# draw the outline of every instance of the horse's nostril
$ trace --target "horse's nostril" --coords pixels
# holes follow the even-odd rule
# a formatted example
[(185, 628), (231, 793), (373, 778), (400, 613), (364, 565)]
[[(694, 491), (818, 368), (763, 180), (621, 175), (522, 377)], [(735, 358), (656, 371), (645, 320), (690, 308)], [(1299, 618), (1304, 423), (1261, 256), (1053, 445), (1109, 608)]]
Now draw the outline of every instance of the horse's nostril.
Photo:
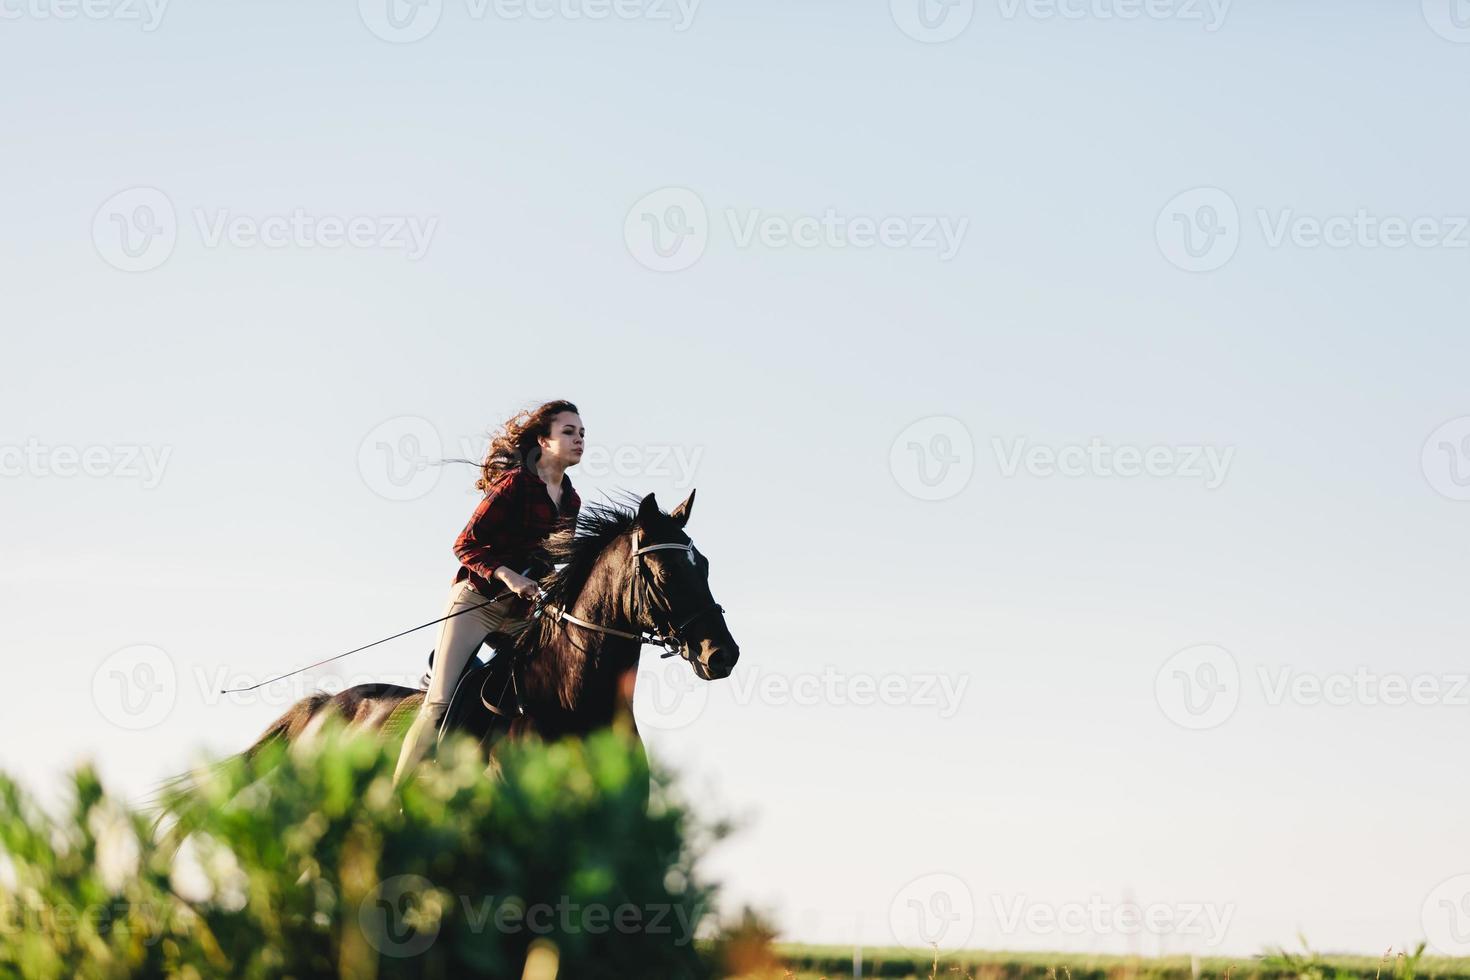
[(732, 650), (725, 648), (719, 648), (711, 655), (708, 662), (708, 669), (713, 677), (725, 677), (731, 673), (738, 659), (738, 650)]

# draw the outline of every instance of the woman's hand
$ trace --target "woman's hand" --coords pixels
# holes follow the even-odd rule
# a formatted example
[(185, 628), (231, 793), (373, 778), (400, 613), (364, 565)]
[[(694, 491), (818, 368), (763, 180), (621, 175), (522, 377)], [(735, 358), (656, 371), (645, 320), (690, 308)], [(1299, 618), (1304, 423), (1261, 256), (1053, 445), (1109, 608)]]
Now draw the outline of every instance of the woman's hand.
[(535, 600), (540, 594), (540, 587), (535, 581), (505, 566), (501, 566), (496, 572), (496, 577), (514, 593), (524, 599)]

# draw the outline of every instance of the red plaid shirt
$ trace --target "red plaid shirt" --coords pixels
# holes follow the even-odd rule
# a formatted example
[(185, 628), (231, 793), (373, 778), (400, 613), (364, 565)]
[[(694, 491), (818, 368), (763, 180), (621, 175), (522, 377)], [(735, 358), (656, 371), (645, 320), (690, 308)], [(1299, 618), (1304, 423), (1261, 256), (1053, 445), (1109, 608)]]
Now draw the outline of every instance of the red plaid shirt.
[(490, 485), (467, 525), (457, 538), (454, 550), (461, 563), (454, 581), (468, 579), (475, 590), (488, 597), (504, 591), (506, 587), (492, 576), (502, 564), (522, 573), (533, 564), (533, 553), (553, 532), (566, 523), (575, 521), (581, 502), (569, 478), (563, 475), (560, 510), (553, 504), (545, 483), (533, 469), (517, 467), (505, 472)]

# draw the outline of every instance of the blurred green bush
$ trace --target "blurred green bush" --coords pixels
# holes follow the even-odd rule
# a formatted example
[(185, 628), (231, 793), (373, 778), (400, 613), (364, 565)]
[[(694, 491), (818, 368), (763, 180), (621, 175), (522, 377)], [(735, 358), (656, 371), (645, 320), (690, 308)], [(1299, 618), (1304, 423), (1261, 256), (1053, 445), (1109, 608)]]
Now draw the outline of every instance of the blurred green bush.
[(675, 798), (665, 776), (649, 773), (641, 748), (612, 731), (581, 742), (514, 746), (504, 754), (500, 781), (489, 779), (473, 744), (453, 740), (396, 793), (391, 788), (394, 748), (330, 728), (312, 748), (269, 748), (249, 764), (238, 758), (202, 768), (163, 793), (166, 832), (154, 833), (150, 817), (111, 799), (88, 767), (73, 775), (73, 804), (63, 815), (46, 814), (10, 779), (0, 775), (0, 977), (34, 980), (151, 976), (396, 978), (401, 977), (703, 977), (709, 974), (692, 939), (713, 897), (695, 869), (697, 855), (723, 828), (697, 825)]

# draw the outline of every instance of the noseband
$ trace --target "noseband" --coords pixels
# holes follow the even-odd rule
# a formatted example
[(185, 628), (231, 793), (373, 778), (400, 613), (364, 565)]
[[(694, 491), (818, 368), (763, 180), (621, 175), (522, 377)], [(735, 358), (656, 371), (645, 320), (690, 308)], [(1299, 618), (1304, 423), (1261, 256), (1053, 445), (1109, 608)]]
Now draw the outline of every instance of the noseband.
[[(532, 613), (534, 619), (548, 612), (556, 622), (565, 622), (588, 630), (637, 641), (641, 644), (662, 645), (665, 649), (662, 658), (678, 655), (687, 660), (693, 659), (683, 632), (697, 619), (712, 612), (724, 613), (723, 607), (718, 602), (712, 602), (674, 625), (662, 634), (650, 629), (635, 633), (588, 622), (572, 615), (564, 609), (545, 603), (544, 598), (538, 597)], [(679, 550), (685, 552), (691, 565), (696, 565), (695, 550), (692, 540), (688, 544), (671, 542), (639, 546), (639, 531), (634, 531), (631, 540), (632, 546), (631, 557), (637, 559), (650, 552), (665, 550)], [(637, 570), (640, 595), (647, 586), (641, 561)]]

